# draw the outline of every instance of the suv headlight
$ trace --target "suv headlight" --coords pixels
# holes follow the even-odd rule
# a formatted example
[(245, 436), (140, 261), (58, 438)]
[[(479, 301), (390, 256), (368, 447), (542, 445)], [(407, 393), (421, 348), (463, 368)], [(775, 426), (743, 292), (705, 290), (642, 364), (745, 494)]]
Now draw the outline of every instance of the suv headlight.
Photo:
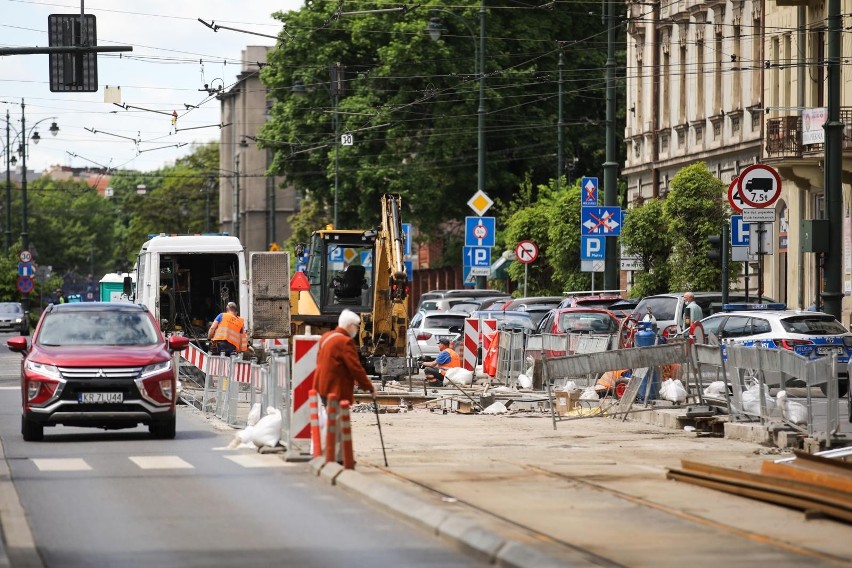
[(55, 365), (39, 363), (31, 360), (27, 360), (25, 366), (26, 370), (48, 378), (59, 380), (62, 376)]
[(169, 371), (171, 368), (171, 359), (165, 361), (149, 365), (143, 368), (141, 373), (140, 378), (144, 379), (153, 376)]

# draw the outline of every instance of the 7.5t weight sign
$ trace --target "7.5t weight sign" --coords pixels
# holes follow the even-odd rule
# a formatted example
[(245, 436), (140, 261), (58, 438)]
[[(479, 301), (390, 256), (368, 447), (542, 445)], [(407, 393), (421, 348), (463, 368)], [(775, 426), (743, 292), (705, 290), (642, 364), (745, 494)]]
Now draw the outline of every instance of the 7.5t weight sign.
[(747, 207), (758, 208), (764, 208), (769, 207), (777, 201), (780, 196), (781, 188), (781, 178), (777, 171), (773, 168), (764, 164), (755, 164), (743, 170), (738, 179), (739, 197)]

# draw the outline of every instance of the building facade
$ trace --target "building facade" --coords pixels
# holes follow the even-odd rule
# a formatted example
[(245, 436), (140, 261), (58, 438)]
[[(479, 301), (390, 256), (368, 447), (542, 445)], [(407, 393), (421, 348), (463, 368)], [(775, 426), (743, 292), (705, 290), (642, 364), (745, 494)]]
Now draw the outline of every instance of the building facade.
[(266, 62), (267, 46), (248, 46), (242, 53), (242, 69), (234, 86), (218, 95), (221, 105), (221, 125), (220, 145), (219, 214), (220, 230), (239, 237), (248, 251), (266, 251), (273, 242), (281, 245), (290, 237), (291, 231), (288, 219), (297, 209), (296, 193), (292, 187), (285, 186), (283, 178), (270, 176), (266, 173), (272, 159), (270, 150), (258, 148), (256, 141), (261, 126), (266, 122), (271, 101), (267, 97), (267, 92), (259, 77), (260, 65)]
[[(682, 167), (701, 160), (727, 185), (748, 166), (760, 162), (774, 167), (782, 177), (781, 197), (774, 203), (776, 222), (771, 224), (773, 252), (762, 257), (763, 293), (796, 308), (806, 308), (814, 302), (820, 285), (816, 254), (801, 251), (800, 227), (802, 220), (826, 218), (822, 162), (825, 148), (821, 136), (827, 87), (824, 63), (826, 57), (825, 4), (817, 1), (799, 7), (751, 0), (682, 1), (656, 4), (628, 2), (626, 97), (626, 163), (622, 174), (627, 177), (629, 206), (635, 206), (650, 198), (665, 198), (670, 180)], [(844, 142), (843, 195), (843, 242), (832, 245), (843, 247), (843, 292), (852, 293), (852, 266), (849, 213), (852, 160), (852, 145)], [(740, 284), (756, 295), (758, 262), (749, 262), (751, 280)], [(843, 298), (843, 322), (850, 324), (850, 298)], [(847, 104), (849, 76), (843, 77), (841, 106)], [(852, 111), (842, 106), (841, 118), (846, 125), (852, 123)], [(850, 40), (844, 36), (841, 54), (850, 54)], [(852, 10), (852, 1), (843, 0), (844, 14)]]

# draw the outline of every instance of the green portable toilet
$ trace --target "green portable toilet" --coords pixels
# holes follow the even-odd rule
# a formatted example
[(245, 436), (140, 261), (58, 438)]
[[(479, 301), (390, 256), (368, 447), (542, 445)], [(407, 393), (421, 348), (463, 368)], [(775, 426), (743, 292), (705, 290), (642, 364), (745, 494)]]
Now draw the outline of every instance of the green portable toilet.
[[(120, 301), (130, 301), (123, 296), (124, 278), (129, 277), (133, 279), (133, 275), (129, 273), (111, 273), (104, 276), (99, 282), (100, 294), (99, 298), (101, 302)], [(133, 281), (132, 289), (135, 289), (135, 281)]]

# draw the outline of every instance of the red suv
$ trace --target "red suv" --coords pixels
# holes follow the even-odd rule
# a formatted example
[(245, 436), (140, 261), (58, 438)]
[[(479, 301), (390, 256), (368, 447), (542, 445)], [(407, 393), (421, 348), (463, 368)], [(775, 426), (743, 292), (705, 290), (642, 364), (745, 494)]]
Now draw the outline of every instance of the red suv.
[(47, 307), (41, 317), (29, 346), (26, 336), (7, 339), (9, 349), (24, 354), (21, 371), (22, 415), (22, 434), (25, 441), (42, 440), (45, 426), (66, 425), (109, 429), (132, 428), (141, 423), (147, 425), (153, 437), (174, 439), (176, 431), (176, 384), (177, 370), (172, 354), (189, 346), (187, 337), (173, 336), (166, 341), (149, 311), (144, 306), (125, 303), (90, 302), (55, 304)]

